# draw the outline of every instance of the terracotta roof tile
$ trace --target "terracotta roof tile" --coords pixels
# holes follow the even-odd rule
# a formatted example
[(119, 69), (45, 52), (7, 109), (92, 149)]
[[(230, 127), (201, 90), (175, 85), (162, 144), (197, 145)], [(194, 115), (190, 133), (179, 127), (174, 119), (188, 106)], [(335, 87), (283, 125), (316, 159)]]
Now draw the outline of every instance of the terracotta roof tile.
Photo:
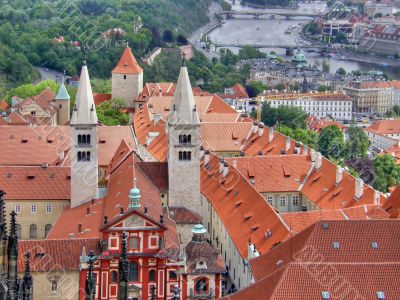
[(91, 249), (95, 254), (99, 254), (99, 239), (79, 239), (71, 240), (65, 239), (63, 240), (31, 240), (19, 241), (18, 245), (20, 254), (18, 258), (18, 270), (25, 270), (25, 258), (23, 254), (29, 251), (31, 254), (31, 262), (30, 266), (32, 272), (45, 271), (80, 271), (80, 258), (82, 253), (82, 249), (85, 248), (87, 255)]
[(112, 96), (111, 94), (105, 94), (97, 93), (93, 93), (94, 102), (96, 106), (97, 106), (106, 101), (111, 100)]
[[(214, 248), (207, 242), (196, 242), (190, 241), (185, 249), (186, 253), (186, 262), (187, 268), (186, 272), (189, 274), (205, 274), (203, 273), (211, 274), (209, 273), (221, 274), (226, 271), (224, 263), (221, 255), (218, 250)], [(196, 269), (196, 266), (199, 261), (201, 261), (206, 265), (206, 269)]]
[(385, 219), (389, 218), (389, 214), (380, 206), (374, 205), (364, 205), (349, 208), (332, 210), (314, 210), (312, 211), (300, 212), (282, 213), (281, 216), (293, 233), (298, 233), (302, 231), (309, 226), (322, 220), (356, 220), (379, 219)]
[[(227, 230), (242, 258), (247, 258), (247, 248), (249, 237), (261, 252), (265, 252), (271, 248), (273, 244), (280, 242), (285, 239), (289, 231), (284, 223), (275, 211), (256, 190), (237, 170), (230, 166), (226, 180), (222, 180), (219, 171), (219, 158), (210, 154), (210, 160), (207, 166), (202, 165), (201, 170), (201, 192), (210, 202)], [(272, 237), (268, 239), (265, 238), (265, 233), (268, 229), (273, 233)], [(251, 220), (246, 220), (243, 216), (251, 212), (253, 213)], [(241, 205), (234, 205), (237, 200), (242, 200)], [(259, 225), (258, 229), (251, 229), (255, 225)]]
[(391, 218), (400, 218), (400, 186), (397, 186), (385, 203), (383, 205), (383, 209), (385, 209), (385, 211), (389, 213)]
[(176, 222), (178, 224), (200, 224), (202, 219), (200, 215), (184, 207), (170, 207), (169, 210), (170, 214), (170, 218)]
[(367, 131), (379, 134), (396, 134), (400, 133), (400, 121), (399, 119), (395, 119), (393, 120), (381, 120), (374, 123), (370, 126), (365, 129)]
[(6, 111), (10, 107), (6, 100), (2, 99), (1, 101), (0, 99), (0, 111)]
[(155, 186), (160, 192), (164, 192), (164, 193), (168, 191), (168, 164), (165, 162), (142, 162), (138, 161), (140, 162), (136, 162), (135, 166), (139, 168), (140, 168), (143, 173)]
[[(64, 160), (70, 148), (70, 126), (59, 126), (55, 127), (49, 126), (29, 126), (25, 127), (15, 126), (0, 126), (0, 141), (3, 141), (2, 154), (0, 157), (0, 165), (41, 165), (46, 162), (50, 165), (54, 165)], [(99, 153), (99, 166), (107, 166), (116, 150), (120, 146), (121, 140), (125, 138), (130, 147), (135, 147), (131, 126), (98, 126)]]
[[(376, 299), (377, 291), (383, 291), (387, 299), (395, 299), (400, 292), (400, 288), (396, 279), (400, 274), (400, 255), (397, 250), (400, 246), (400, 220), (357, 220), (355, 221), (321, 221), (313, 225), (262, 255), (249, 261), (256, 281), (255, 284), (226, 298), (235, 300), (260, 299), (322, 299), (321, 291), (328, 291), (332, 299), (338, 298), (345, 299)], [(324, 274), (325, 281), (321, 281), (321, 270), (327, 270)], [(337, 242), (338, 249), (333, 247), (333, 242)], [(326, 285), (327, 280), (332, 283)], [(343, 290), (344, 286), (349, 288)]]
[(117, 65), (113, 70), (112, 73), (123, 74), (139, 74), (143, 72), (143, 70), (139, 65), (136, 60), (129, 47), (126, 47)]
[(368, 204), (378, 204), (384, 200), (383, 196), (368, 185), (364, 185), (363, 194), (360, 199), (355, 199), (355, 178), (345, 171), (343, 171), (343, 177), (341, 182), (337, 186), (336, 181), (336, 172), (337, 166), (326, 158), (322, 158), (322, 163), (321, 168), (317, 170), (314, 167), (313, 169), (305, 182), (301, 190), (302, 194), (315, 204), (318, 207), (322, 209), (337, 209)]
[(28, 167), (30, 166), (16, 167), (0, 166), (0, 188), (6, 192), (5, 200), (70, 200), (70, 167)]
[(263, 156), (227, 158), (226, 160), (231, 163), (236, 162), (238, 171), (248, 180), (250, 180), (259, 193), (268, 192), (296, 191), (298, 190), (308, 174), (312, 166), (311, 160), (309, 156), (300, 155), (282, 155), (280, 156)]

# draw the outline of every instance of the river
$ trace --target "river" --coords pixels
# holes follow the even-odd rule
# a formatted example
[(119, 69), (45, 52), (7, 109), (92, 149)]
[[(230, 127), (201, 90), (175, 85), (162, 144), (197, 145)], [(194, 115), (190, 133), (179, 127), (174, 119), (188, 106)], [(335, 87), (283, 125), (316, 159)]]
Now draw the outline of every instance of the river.
[[(302, 42), (299, 33), (301, 29), (301, 24), (307, 23), (306, 19), (312, 20), (306, 17), (295, 17), (289, 20), (283, 17), (276, 16), (273, 20), (266, 15), (258, 19), (248, 16), (241, 16), (236, 18), (226, 20), (224, 24), (214, 30), (209, 34), (209, 38), (217, 44), (255, 44), (278, 45), (290, 45), (294, 47)], [(362, 72), (366, 72), (372, 70), (381, 70), (391, 78), (396, 79), (400, 79), (400, 69), (392, 67), (385, 67), (373, 64), (346, 60), (341, 60), (333, 58), (321, 57), (316, 53), (310, 53), (304, 50), (309, 63), (322, 66), (323, 61), (329, 62), (331, 73), (336, 72), (337, 69), (343, 68), (348, 72), (358, 70)], [(326, 2), (299, 3), (298, 9), (271, 9), (257, 8), (241, 5), (239, 0), (236, 0), (234, 5), (232, 0), (230, 1), (233, 10), (238, 11), (252, 11), (256, 10), (260, 11), (279, 12), (299, 12), (310, 13), (316, 10), (325, 11), (326, 7)], [(267, 53), (273, 50), (279, 55), (285, 56), (285, 48), (271, 48), (261, 48), (260, 50)], [(286, 29), (293, 25), (298, 27), (290, 34), (285, 34)], [(233, 47), (229, 47), (233, 52), (238, 52), (239, 48)]]

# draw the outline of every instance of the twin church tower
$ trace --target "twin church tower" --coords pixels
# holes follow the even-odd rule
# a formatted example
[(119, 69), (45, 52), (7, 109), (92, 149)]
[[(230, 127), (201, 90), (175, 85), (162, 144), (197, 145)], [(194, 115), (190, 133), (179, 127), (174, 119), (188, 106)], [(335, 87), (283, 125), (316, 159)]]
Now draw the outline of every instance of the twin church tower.
[[(169, 206), (184, 206), (190, 208), (197, 207), (200, 200), (200, 121), (186, 65), (183, 63), (180, 72), (172, 105), (167, 122), (168, 146)], [(76, 207), (99, 197), (98, 182), (98, 120), (87, 66), (85, 61), (82, 67), (79, 85), (70, 123), (71, 135), (71, 208)], [(135, 107), (134, 100), (139, 96), (143, 89), (143, 70), (137, 62), (130, 49), (126, 47), (119, 62), (112, 72), (112, 97), (125, 100), (127, 107)]]

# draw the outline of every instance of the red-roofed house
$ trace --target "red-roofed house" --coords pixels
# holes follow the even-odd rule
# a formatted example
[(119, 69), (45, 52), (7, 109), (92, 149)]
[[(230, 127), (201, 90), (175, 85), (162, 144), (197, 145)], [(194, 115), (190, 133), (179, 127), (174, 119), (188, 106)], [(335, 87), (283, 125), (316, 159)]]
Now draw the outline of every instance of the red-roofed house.
[(399, 144), (400, 140), (400, 120), (396, 119), (390, 120), (381, 120), (374, 123), (370, 126), (365, 129), (364, 130), (370, 141), (372, 146), (378, 149), (382, 150), (386, 150), (390, 148)]

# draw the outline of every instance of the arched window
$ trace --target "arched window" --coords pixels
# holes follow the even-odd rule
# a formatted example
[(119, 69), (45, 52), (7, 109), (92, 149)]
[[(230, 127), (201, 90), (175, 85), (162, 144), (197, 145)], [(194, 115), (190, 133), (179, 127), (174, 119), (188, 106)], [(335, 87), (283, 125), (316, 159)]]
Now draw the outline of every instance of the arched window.
[(156, 281), (156, 271), (154, 270), (150, 270), (149, 273), (149, 281)]
[(45, 237), (47, 237), (50, 232), (51, 228), (52, 230), (52, 225), (51, 224), (47, 224), (46, 226), (45, 224)]
[(20, 224), (16, 224), (16, 232), (18, 239), (19, 239), (23, 238), (21, 236), (21, 225)]
[(51, 290), (52, 294), (58, 293), (57, 292), (58, 288), (58, 284), (56, 280), (52, 280), (54, 281), (51, 281)]
[(208, 279), (206, 278), (200, 278), (196, 280), (195, 287), (195, 291), (197, 294), (201, 294), (209, 292), (208, 291)]
[(37, 226), (35, 224), (31, 224), (30, 227), (30, 238), (33, 239), (37, 238)]
[(117, 283), (118, 279), (118, 275), (117, 271), (111, 271), (111, 283)]
[(135, 262), (130, 262), (129, 265), (129, 281), (138, 281), (138, 264)]

